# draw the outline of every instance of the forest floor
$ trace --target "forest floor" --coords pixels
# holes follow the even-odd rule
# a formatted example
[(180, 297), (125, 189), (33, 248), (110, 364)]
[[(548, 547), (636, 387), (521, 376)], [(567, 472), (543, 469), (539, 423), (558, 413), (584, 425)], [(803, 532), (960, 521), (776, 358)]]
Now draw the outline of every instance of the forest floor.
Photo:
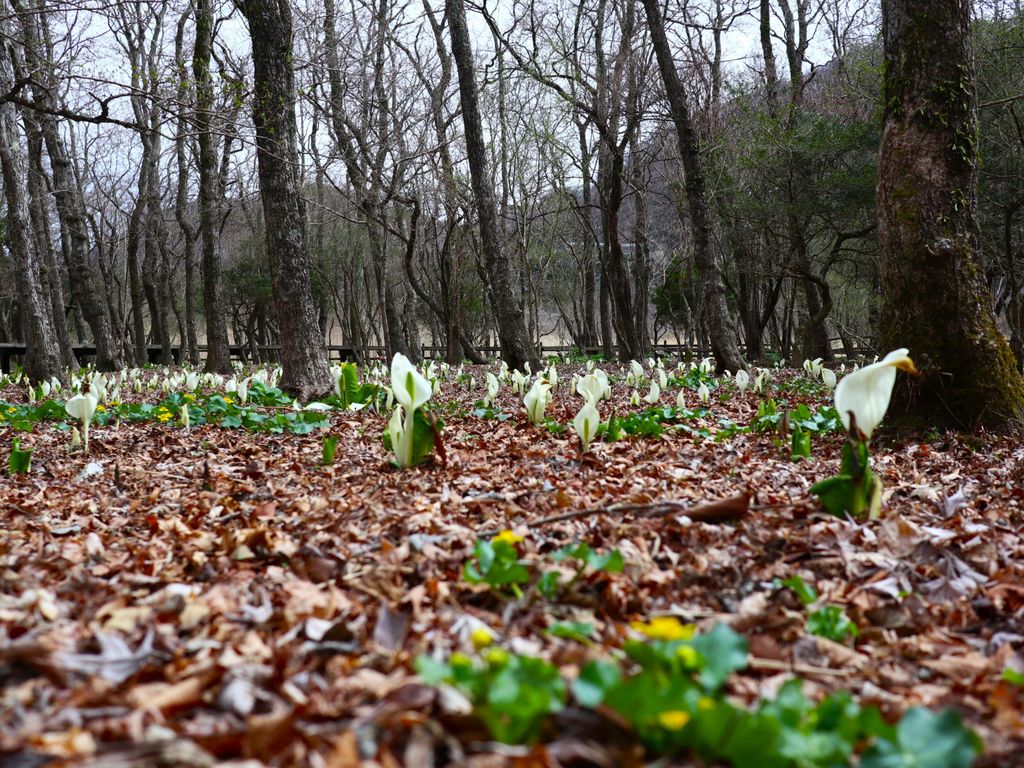
[[(20, 433), (0, 420), (0, 461), (16, 435), (34, 452), (28, 474), (0, 476), (0, 764), (14, 766), (274, 765), (355, 766), (368, 758), (380, 765), (643, 765), (655, 754), (611, 707), (586, 708), (555, 685), (563, 703), (546, 718), (531, 717), (528, 700), (549, 689), (525, 672), (497, 725), (514, 729), (519, 717), (536, 739), (532, 746), (501, 745), (482, 725), (473, 685), (432, 685), (417, 674), (416, 658), (455, 659), (479, 677), (513, 657), (548, 661), (571, 683), (589, 660), (614, 658), (631, 637), (671, 640), (725, 624), (745, 639), (750, 653), (721, 694), (739, 706), (778, 696), (784, 682), (798, 676), (810, 701), (843, 689), (893, 722), (910, 706), (958, 710), (986, 745), (978, 765), (1024, 765), (1024, 689), (1003, 674), (1024, 671), (1024, 446), (983, 433), (902, 435), (881, 429), (872, 444), (875, 470), (885, 485), (882, 519), (858, 522), (826, 515), (808, 488), (837, 470), (841, 432), (814, 436), (811, 457), (791, 460), (788, 440), (771, 431), (747, 431), (764, 396), (723, 384), (686, 426), (594, 445), (582, 455), (574, 433), (527, 425), (520, 396), (503, 387), (492, 412), (479, 411), (483, 372), (469, 368), (443, 384), (432, 410), (444, 419), (443, 452), (417, 468), (397, 470), (380, 440), (387, 418), (370, 410), (326, 413), (327, 426), (300, 435), (207, 425), (183, 429), (177, 420), (122, 421), (92, 428), (90, 455), (68, 451), (68, 434), (43, 421)], [(772, 371), (770, 397), (816, 411), (831, 404), (830, 394), (795, 371)], [(519, 585), (469, 578), (486, 570), (478, 543), (497, 540), (512, 546), (528, 578)], [(563, 366), (549, 418), (570, 424), (581, 402), (566, 383), (582, 366)], [(601, 416), (639, 411), (620, 382)], [(612, 558), (561, 559), (552, 554), (579, 541)], [(809, 615), (834, 605), (832, 631), (809, 633)], [(669, 737), (691, 716), (662, 711), (660, 721)], [(25, 388), (6, 387), (0, 401), (24, 404)], [(323, 465), (326, 435), (338, 437), (333, 463)], [(563, 580), (542, 594), (538, 580), (552, 570)], [(662, 765), (701, 765), (680, 752)], [(844, 637), (843, 615), (860, 631)], [(676, 403), (673, 390), (662, 394), (661, 407)]]

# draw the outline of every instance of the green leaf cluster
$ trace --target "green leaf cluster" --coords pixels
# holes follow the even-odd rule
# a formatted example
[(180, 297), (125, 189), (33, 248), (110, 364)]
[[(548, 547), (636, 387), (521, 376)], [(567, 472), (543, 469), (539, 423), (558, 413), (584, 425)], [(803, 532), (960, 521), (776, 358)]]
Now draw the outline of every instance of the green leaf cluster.
[(819, 497), (826, 510), (835, 515), (841, 516), (847, 513), (855, 517), (865, 517), (876, 518), (880, 512), (882, 483), (871, 471), (867, 443), (851, 434), (841, 449), (840, 471), (838, 475), (820, 481), (811, 487), (811, 492)]
[[(495, 738), (508, 743), (532, 743), (540, 737), (546, 717), (564, 707), (568, 688), (579, 707), (612, 710), (629, 725), (650, 754), (693, 754), (705, 764), (720, 764), (743, 768), (839, 768), (856, 765), (863, 768), (968, 768), (983, 748), (977, 734), (965, 727), (956, 711), (937, 713), (921, 708), (910, 709), (894, 727), (885, 722), (876, 707), (862, 707), (844, 690), (815, 703), (805, 697), (799, 678), (784, 683), (777, 696), (749, 709), (734, 704), (723, 693), (729, 678), (747, 665), (747, 640), (721, 623), (707, 634), (627, 641), (615, 657), (589, 661), (567, 687), (558, 669), (539, 659), (511, 654), (499, 648), (489, 648), (480, 659), (454, 653), (447, 664), (421, 655), (415, 667), (426, 684), (455, 686), (472, 700), (474, 711)], [(562, 629), (556, 635), (570, 637), (576, 632)]]
[(507, 653), (499, 648), (491, 648), (480, 659), (454, 653), (447, 664), (424, 656), (417, 657), (415, 667), (425, 683), (437, 685), (443, 683), (455, 686), (467, 694), (473, 703), (474, 712), (496, 740), (506, 743), (531, 743), (537, 740), (545, 717), (563, 709), (567, 696), (567, 686), (557, 667), (537, 658)]

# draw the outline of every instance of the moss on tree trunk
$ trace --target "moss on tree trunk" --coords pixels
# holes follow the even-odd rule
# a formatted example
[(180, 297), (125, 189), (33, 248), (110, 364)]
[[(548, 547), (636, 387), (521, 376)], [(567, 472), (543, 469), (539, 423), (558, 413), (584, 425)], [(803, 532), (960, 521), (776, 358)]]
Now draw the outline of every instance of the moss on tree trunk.
[(1019, 424), (1024, 410), (1024, 385), (1007, 342), (997, 327), (988, 290), (978, 261), (976, 113), (973, 64), (969, 38), (970, 3), (966, 0), (884, 0), (883, 7), (885, 124), (879, 164), (878, 211), (884, 297), (881, 334), (888, 348), (907, 346), (922, 375), (901, 385), (894, 396), (892, 410), (934, 424), (970, 425), (981, 424), (998, 429)]

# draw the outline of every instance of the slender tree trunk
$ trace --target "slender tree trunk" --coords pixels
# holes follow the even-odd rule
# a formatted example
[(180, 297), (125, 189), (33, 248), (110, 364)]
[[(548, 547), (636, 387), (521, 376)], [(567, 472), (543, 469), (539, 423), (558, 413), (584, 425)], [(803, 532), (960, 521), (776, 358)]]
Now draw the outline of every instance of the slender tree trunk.
[(497, 329), (502, 357), (512, 369), (522, 368), (526, 362), (540, 363), (527, 333), (523, 306), (516, 287), (511, 263), (504, 255), (491, 175), (489, 170), (469, 35), (465, 15), (464, 0), (446, 0), (446, 11), (451, 37), (452, 53), (458, 73), (460, 97), (473, 192), (476, 203), (484, 267), (486, 271), (488, 294)]
[[(4, 102), (0, 107), (0, 165), (7, 211), (6, 245), (14, 263), (15, 280), (26, 347), (25, 371), (31, 382), (63, 375), (58, 344), (48, 301), (43, 288), (40, 266), (32, 235), (25, 178), (25, 164), (21, 149), (22, 141), (18, 131), (15, 106)], [(12, 87), (14, 79), (11, 63), (10, 37), (4, 33), (5, 42), (0, 52), (0, 89), (6, 92)], [(0, 24), (0, 32), (6, 32), (7, 23)]]
[[(79, 305), (91, 330), (97, 351), (96, 364), (100, 370), (118, 370), (121, 366), (121, 359), (101, 297), (104, 287), (95, 278), (89, 259), (89, 246), (84, 201), (63, 139), (60, 134), (56, 117), (45, 112), (39, 112), (39, 124), (49, 157), (53, 178), (56, 207), (62, 224), (62, 231), (69, 237), (68, 250), (73, 274), (69, 275), (72, 296)], [(52, 110), (58, 106), (54, 102), (55, 88), (48, 85), (48, 64), (41, 59), (50, 49), (45, 13), (41, 10), (20, 8), (19, 13), (25, 45), (26, 64), (38, 80), (33, 84), (32, 91), (36, 101)]]
[(879, 166), (878, 211), (883, 293), (882, 338), (888, 347), (908, 347), (922, 375), (897, 389), (893, 408), (934, 423), (984, 424), (993, 428), (1019, 424), (1024, 411), (1024, 384), (1009, 346), (996, 325), (991, 299), (978, 262), (976, 100), (970, 35), (971, 3), (967, 0), (883, 0), (885, 120)]
[(248, 21), (252, 41), (254, 72), (254, 117), (260, 187), (265, 225), (266, 249), (270, 266), (272, 289), (281, 342), (282, 388), (305, 400), (325, 395), (332, 389), (325, 342), (317, 321), (317, 314), (312, 292), (305, 238), (305, 221), (298, 168), (294, 75), (292, 52), (292, 14), (287, 0), (239, 0), (238, 5)]
[(44, 289), (49, 297), (54, 330), (59, 349), (59, 358), (62, 369), (74, 367), (75, 362), (71, 349), (70, 338), (66, 321), (62, 274), (57, 261), (54, 244), (50, 232), (50, 215), (42, 157), (42, 138), (33, 115), (26, 112), (24, 118), (28, 150), (27, 190), (29, 197), (29, 211)]
[(685, 188), (694, 242), (694, 257), (700, 273), (706, 306), (712, 353), (719, 369), (734, 371), (747, 366), (739, 350), (737, 334), (726, 299), (725, 284), (721, 267), (710, 243), (710, 231), (703, 163), (700, 154), (696, 132), (691, 120), (685, 91), (671, 54), (658, 0), (642, 0), (647, 18), (653, 45), (670, 105), (685, 176)]
[(187, 9), (179, 18), (175, 39), (175, 58), (177, 63), (179, 80), (178, 93), (179, 114), (175, 139), (175, 153), (177, 169), (177, 186), (175, 202), (175, 213), (177, 222), (182, 234), (183, 254), (185, 277), (185, 314), (182, 338), (188, 360), (194, 365), (200, 363), (196, 329), (195, 304), (195, 245), (197, 238), (197, 229), (192, 223), (188, 208), (189, 165), (187, 154), (187, 116), (186, 105), (190, 96), (189, 82), (184, 55), (184, 36), (191, 14), (191, 9)]
[(144, 307), (145, 299), (140, 258), (143, 238), (143, 213), (145, 208), (144, 193), (146, 185), (147, 163), (143, 163), (141, 168), (136, 201), (128, 222), (126, 242), (126, 253), (132, 314), (132, 334), (134, 361), (136, 366), (143, 366), (147, 361), (147, 345), (145, 328)]
[(195, 87), (195, 116), (199, 161), (199, 233), (201, 245), (201, 268), (207, 351), (206, 370), (211, 372), (226, 373), (230, 371), (230, 361), (226, 314), (222, 292), (221, 263), (218, 223), (222, 195), (217, 166), (217, 143), (213, 133), (214, 94), (210, 67), (213, 39), (213, 18), (210, 0), (195, 0), (196, 36), (192, 65)]

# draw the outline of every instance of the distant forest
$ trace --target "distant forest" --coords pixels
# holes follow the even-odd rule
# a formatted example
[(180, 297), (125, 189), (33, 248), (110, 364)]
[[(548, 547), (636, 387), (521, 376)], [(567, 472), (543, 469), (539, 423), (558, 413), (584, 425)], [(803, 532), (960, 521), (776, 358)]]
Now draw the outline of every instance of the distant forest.
[[(225, 344), (242, 345), (257, 355), (289, 334), (313, 332), (332, 344), (417, 356), (422, 345), (436, 345), (447, 360), (480, 359), (480, 349), (498, 343), (504, 313), (519, 312), (529, 343), (563, 343), (621, 359), (642, 358), (660, 341), (709, 347), (716, 323), (729, 323), (747, 361), (797, 361), (878, 347), (881, 292), (876, 219), (876, 181), (883, 112), (881, 14), (874, 0), (504, 0), (480, 5), (440, 0), (355, 0), (93, 3), (83, 0), (3, 0), (0, 123), (5, 213), (0, 269), (0, 340), (54, 348), (53, 366), (70, 365), (74, 343), (93, 342), (101, 368), (144, 363), (150, 345), (168, 362), (176, 346), (195, 364), (208, 354), (223, 368)], [(1024, 352), (1024, 20), (1020, 2), (976, 2), (973, 26), (978, 121), (980, 258), (995, 313), (1019, 360)], [(656, 38), (659, 29), (683, 90), (693, 158), (680, 153), (679, 113), (659, 68)], [(295, 314), (275, 312), (274, 271), (303, 278), (280, 295)], [(259, 185), (275, 179), (282, 208), (268, 209)], [(267, 253), (267, 243), (279, 234), (284, 256)], [(53, 336), (33, 337), (37, 315)], [(487, 173), (473, 173), (474, 147)]]

